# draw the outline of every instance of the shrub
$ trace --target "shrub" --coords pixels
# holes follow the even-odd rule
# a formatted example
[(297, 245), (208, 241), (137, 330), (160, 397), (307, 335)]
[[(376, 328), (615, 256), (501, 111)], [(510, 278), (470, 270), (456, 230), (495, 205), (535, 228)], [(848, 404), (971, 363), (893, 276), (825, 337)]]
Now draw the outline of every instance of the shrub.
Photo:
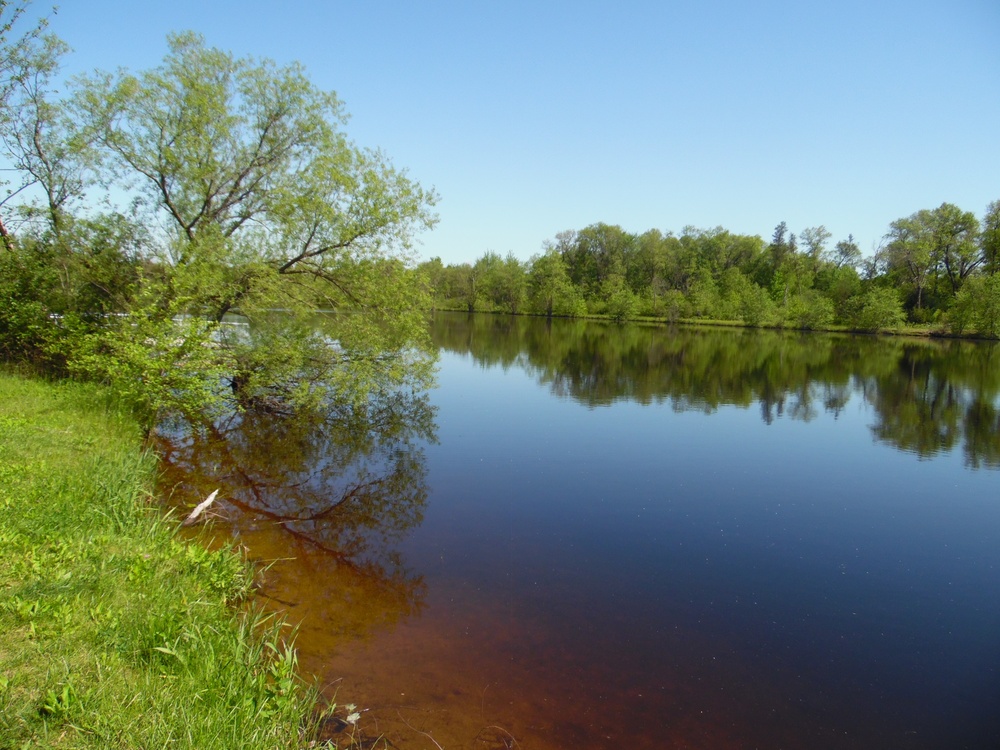
[(872, 287), (860, 297), (852, 299), (849, 308), (850, 325), (859, 330), (873, 332), (877, 332), (884, 329), (892, 329), (897, 328), (903, 324), (905, 317), (899, 297), (895, 290), (881, 287)]
[(1000, 335), (1000, 275), (971, 277), (958, 293), (949, 315), (949, 324), (953, 333), (961, 334), (970, 328), (985, 336), (996, 338)]

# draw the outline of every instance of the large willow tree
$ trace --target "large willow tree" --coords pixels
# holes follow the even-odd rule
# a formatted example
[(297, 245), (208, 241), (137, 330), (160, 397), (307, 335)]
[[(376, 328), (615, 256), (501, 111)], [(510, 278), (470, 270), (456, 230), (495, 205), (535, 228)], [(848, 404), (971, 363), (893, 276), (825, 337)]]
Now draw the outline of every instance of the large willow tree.
[[(415, 233), (433, 226), (435, 195), (392, 166), (381, 153), (359, 148), (343, 134), (344, 110), (335, 94), (315, 88), (299, 65), (279, 66), (270, 61), (242, 58), (208, 47), (196, 33), (169, 36), (169, 51), (160, 67), (140, 73), (102, 73), (79, 80), (73, 107), (84, 140), (97, 148), (103, 179), (132, 194), (148, 224), (161, 229), (147, 255), (130, 311), (113, 336), (102, 330), (83, 348), (82, 367), (123, 382), (166, 372), (166, 363), (187, 374), (184, 382), (167, 382), (160, 401), (199, 382), (205, 394), (220, 374), (243, 403), (317, 404), (327, 398), (363, 398), (372, 387), (428, 378), (431, 364), (420, 351), (426, 306), (414, 274), (410, 249)], [(335, 334), (321, 334), (308, 317), (319, 307), (351, 311), (339, 319)], [(184, 320), (183, 349), (169, 346), (179, 338), (166, 332)], [(246, 326), (222, 325), (225, 316), (238, 312)]]

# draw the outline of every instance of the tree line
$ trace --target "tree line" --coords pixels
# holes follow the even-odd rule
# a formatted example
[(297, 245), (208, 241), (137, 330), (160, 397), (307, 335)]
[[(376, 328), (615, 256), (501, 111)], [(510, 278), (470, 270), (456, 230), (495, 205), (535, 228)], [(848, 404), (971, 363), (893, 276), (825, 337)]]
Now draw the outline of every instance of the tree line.
[(637, 235), (605, 222), (561, 233), (544, 243), (543, 252), (526, 261), (488, 251), (473, 263), (444, 265), (438, 257), (420, 264), (439, 308), (565, 316), (602, 315), (617, 320), (648, 317), (677, 321), (685, 318), (739, 321), (746, 325), (815, 329), (835, 325), (868, 331), (897, 328), (908, 322), (958, 334), (973, 333), (996, 338), (1000, 330), (1000, 200), (988, 204), (982, 219), (949, 203), (893, 221), (876, 252), (865, 258), (852, 235), (835, 243), (825, 226), (806, 228), (797, 236), (781, 221), (768, 242), (756, 235), (735, 234), (721, 227), (708, 230), (687, 227), (678, 235), (653, 229)]

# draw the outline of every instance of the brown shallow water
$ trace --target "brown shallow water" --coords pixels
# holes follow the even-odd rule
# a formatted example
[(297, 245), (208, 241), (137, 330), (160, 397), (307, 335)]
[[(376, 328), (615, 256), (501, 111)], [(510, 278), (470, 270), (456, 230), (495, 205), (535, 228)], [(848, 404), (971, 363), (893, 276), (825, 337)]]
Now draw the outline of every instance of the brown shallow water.
[[(805, 729), (816, 747), (867, 747), (884, 740), (862, 727), (851, 733), (816, 721), (831, 711), (831, 699), (805, 676), (788, 669), (761, 676), (759, 666), (724, 640), (678, 629), (656, 635), (657, 654), (638, 652), (620, 641), (633, 625), (625, 612), (596, 613), (570, 633), (519, 610), (510, 602), (459, 584), (438, 598), (421, 590), (419, 604), (407, 606), (413, 591), (402, 592), (288, 534), (281, 525), (230, 516), (242, 543), (266, 567), (258, 597), (263, 606), (284, 616), (295, 631), (302, 671), (318, 678), (328, 701), (355, 704), (363, 711), (356, 736), (370, 740), (382, 736), (398, 747), (493, 748), (694, 748), (797, 747)], [(336, 725), (328, 736), (344, 738), (344, 727)], [(650, 660), (662, 663), (653, 675), (648, 674)], [(795, 700), (786, 699), (791, 687)]]
[(990, 348), (911, 345), (864, 340), (575, 327), (559, 328), (523, 321), (499, 331), (464, 318), (440, 320), (434, 334), (441, 348), (440, 387), (430, 395), (375, 404), (369, 413), (303, 425), (257, 414), (232, 419), (201, 440), (164, 429), (159, 445), (172, 504), (185, 509), (219, 487), (213, 528), (265, 565), (258, 599), (296, 626), (300, 663), (347, 716), (346, 703), (361, 709), (357, 735), (403, 748), (989, 748), (999, 746), (1000, 562), (996, 469), (1000, 464), (1000, 378)]

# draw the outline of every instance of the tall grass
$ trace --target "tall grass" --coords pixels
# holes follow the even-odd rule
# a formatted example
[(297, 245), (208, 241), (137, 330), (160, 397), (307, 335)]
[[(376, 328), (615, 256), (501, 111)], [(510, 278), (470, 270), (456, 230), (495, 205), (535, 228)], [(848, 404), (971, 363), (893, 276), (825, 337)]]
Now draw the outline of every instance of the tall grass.
[(237, 614), (233, 604), (247, 596), (253, 576), (241, 556), (230, 549), (212, 551), (175, 537), (176, 522), (165, 521), (148, 500), (156, 461), (141, 452), (139, 430), (97, 387), (73, 383), (49, 383), (0, 374), (0, 749), (32, 747), (81, 748), (291, 748), (304, 746), (311, 735), (316, 694), (297, 677), (295, 657), (279, 624), (257, 614)]

